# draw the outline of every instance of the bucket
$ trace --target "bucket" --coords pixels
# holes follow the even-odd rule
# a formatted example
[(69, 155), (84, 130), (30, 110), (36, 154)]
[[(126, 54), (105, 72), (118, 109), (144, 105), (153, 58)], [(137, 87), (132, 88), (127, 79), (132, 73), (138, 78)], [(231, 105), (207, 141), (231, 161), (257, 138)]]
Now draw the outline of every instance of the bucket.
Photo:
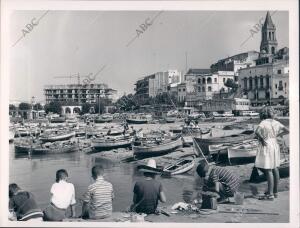
[(243, 205), (244, 199), (244, 193), (236, 192), (234, 195), (234, 200), (236, 205)]

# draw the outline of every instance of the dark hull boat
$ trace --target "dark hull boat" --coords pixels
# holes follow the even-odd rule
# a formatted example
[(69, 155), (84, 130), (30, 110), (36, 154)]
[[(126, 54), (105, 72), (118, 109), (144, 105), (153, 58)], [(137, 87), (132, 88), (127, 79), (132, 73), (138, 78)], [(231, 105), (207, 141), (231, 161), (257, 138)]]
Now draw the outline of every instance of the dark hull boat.
[(70, 139), (75, 136), (75, 131), (70, 131), (72, 132), (62, 132), (46, 134), (41, 135), (39, 139), (43, 142), (49, 142), (62, 141)]
[(254, 136), (254, 131), (250, 130), (245, 130), (247, 131), (244, 131), (239, 134), (235, 134), (221, 137), (205, 138), (200, 138), (196, 137), (194, 138), (195, 146), (195, 152), (198, 156), (199, 155), (203, 153), (205, 155), (209, 155), (210, 153), (210, 146), (215, 145), (217, 145), (229, 143), (238, 143), (247, 140), (254, 139), (255, 135)]
[(140, 143), (136, 142), (134, 142), (132, 147), (133, 149), (133, 154), (136, 156), (154, 156), (166, 153), (171, 152), (178, 148), (182, 146), (182, 140), (181, 135), (179, 135), (171, 139), (168, 139), (158, 143), (142, 143), (142, 145), (136, 145)]
[(132, 142), (132, 137), (126, 136), (122, 137), (122, 136), (118, 137), (108, 137), (96, 138), (91, 140), (92, 146), (96, 151), (101, 151), (119, 148), (130, 147)]

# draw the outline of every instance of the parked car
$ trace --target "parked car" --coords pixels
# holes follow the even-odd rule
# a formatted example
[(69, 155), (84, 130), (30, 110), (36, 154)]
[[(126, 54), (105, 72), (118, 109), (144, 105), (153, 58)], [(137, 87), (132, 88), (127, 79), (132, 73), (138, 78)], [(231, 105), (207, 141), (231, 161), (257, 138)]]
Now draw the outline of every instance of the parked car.
[(241, 116), (245, 116), (258, 117), (259, 115), (260, 114), (254, 111), (246, 110), (248, 111), (243, 111), (241, 112)]
[(225, 112), (221, 115), (224, 117), (232, 117), (235, 115), (233, 113), (229, 112)]

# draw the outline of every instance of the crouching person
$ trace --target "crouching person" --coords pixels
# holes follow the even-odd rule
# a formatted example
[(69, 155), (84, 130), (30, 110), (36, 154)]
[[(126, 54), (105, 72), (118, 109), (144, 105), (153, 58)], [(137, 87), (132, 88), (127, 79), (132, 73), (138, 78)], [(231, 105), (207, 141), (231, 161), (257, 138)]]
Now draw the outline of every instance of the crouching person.
[[(43, 214), (42, 210), (38, 207), (37, 203), (32, 193), (22, 190), (17, 184), (13, 183), (9, 185), (9, 209), (11, 214), (15, 214), (18, 221), (43, 221)], [(13, 220), (15, 219), (11, 218), (9, 219)]]
[(66, 213), (68, 208), (70, 207), (71, 209), (71, 217), (75, 217), (75, 206), (76, 202), (75, 197), (75, 189), (73, 184), (68, 182), (68, 174), (66, 170), (65, 169), (61, 169), (56, 172), (56, 183), (53, 184), (50, 191), (51, 195), (51, 198), (49, 206), (44, 210), (44, 220), (47, 221), (64, 221), (62, 220), (66, 218)]
[(82, 211), (82, 219), (103, 219), (112, 216), (112, 203), (114, 196), (113, 188), (112, 184), (104, 180), (103, 175), (104, 171), (102, 166), (97, 165), (92, 168), (92, 177), (95, 182), (89, 186), (87, 191), (82, 198), (83, 202)]
[(240, 184), (239, 181), (239, 177), (236, 175), (231, 171), (225, 168), (221, 167), (211, 166), (206, 163), (200, 163), (197, 168), (197, 174), (202, 178), (204, 178), (204, 183), (203, 190), (205, 191), (209, 191), (218, 193), (221, 196), (218, 200), (219, 203), (226, 201), (229, 197), (233, 197), (235, 193), (236, 193), (238, 189)]

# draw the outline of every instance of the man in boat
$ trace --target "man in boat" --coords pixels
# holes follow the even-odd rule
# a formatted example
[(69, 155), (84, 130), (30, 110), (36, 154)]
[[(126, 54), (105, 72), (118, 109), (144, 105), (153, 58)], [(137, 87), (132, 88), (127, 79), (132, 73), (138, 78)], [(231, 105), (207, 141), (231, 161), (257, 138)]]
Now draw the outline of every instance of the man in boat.
[(202, 178), (204, 178), (204, 182), (203, 191), (209, 191), (218, 193), (220, 197), (219, 196), (218, 202), (223, 202), (227, 201), (229, 197), (233, 197), (234, 195), (237, 191), (239, 187), (240, 183), (239, 177), (231, 171), (223, 167), (212, 166), (207, 164), (206, 162), (203, 162), (198, 165), (197, 170), (196, 170), (198, 175)]
[(38, 207), (37, 203), (33, 194), (27, 191), (22, 190), (16, 183), (13, 183), (9, 185), (9, 210), (11, 214), (12, 215), (14, 215), (9, 219), (14, 220), (16, 216), (17, 221), (43, 221), (43, 214), (42, 210)]
[(155, 176), (156, 172), (150, 170), (152, 169), (156, 169), (156, 162), (154, 159), (150, 159), (146, 165), (150, 168), (145, 171), (144, 172), (144, 178), (136, 182), (133, 190), (134, 194), (133, 199), (133, 203), (130, 208), (132, 212), (133, 211), (134, 211), (138, 213), (153, 214), (157, 212), (158, 201), (160, 201), (164, 203), (166, 202), (166, 198), (164, 193), (162, 184), (156, 180), (155, 181)]
[(92, 168), (92, 178), (96, 181), (89, 186), (87, 191), (82, 198), (83, 202), (82, 209), (82, 219), (103, 219), (112, 216), (112, 203), (114, 196), (113, 188), (112, 184), (107, 181), (105, 181), (103, 177), (104, 171), (103, 166), (97, 165)]

